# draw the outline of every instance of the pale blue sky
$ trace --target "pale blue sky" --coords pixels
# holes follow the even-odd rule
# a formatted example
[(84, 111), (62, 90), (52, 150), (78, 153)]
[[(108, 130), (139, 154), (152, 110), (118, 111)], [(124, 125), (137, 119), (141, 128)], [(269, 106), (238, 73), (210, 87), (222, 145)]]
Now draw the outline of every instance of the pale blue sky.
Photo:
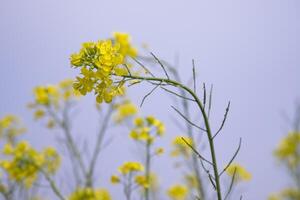
[[(279, 115), (283, 110), (292, 116), (295, 103), (300, 97), (299, 77), (300, 73), (300, 36), (300, 2), (296, 0), (248, 0), (208, 1), (198, 0), (178, 1), (164, 0), (141, 1), (135, 0), (119, 1), (113, 0), (109, 1), (93, 0), (82, 1), (70, 0), (47, 0), (43, 1), (31, 0), (24, 1), (2, 0), (0, 5), (0, 59), (1, 63), (0, 72), (1, 76), (0, 83), (1, 98), (0, 103), (0, 114), (13, 113), (21, 115), (34, 136), (29, 137), (35, 144), (46, 144), (44, 133), (37, 133), (45, 130), (34, 123), (31, 115), (24, 105), (30, 101), (32, 88), (38, 84), (55, 83), (66, 77), (72, 77), (77, 73), (69, 67), (69, 55), (78, 49), (83, 41), (96, 40), (108, 37), (113, 31), (121, 31), (131, 33), (135, 44), (140, 46), (145, 42), (160, 57), (173, 62), (175, 55), (180, 55), (181, 72), (185, 78), (191, 74), (191, 59), (195, 59), (200, 81), (214, 84), (215, 92), (214, 109), (213, 113), (215, 122), (221, 121), (227, 101), (231, 100), (232, 106), (224, 132), (217, 140), (217, 155), (224, 164), (234, 150), (239, 137), (243, 137), (243, 147), (237, 159), (253, 173), (253, 181), (243, 185), (241, 190), (245, 200), (254, 200), (266, 199), (268, 194), (289, 183), (281, 167), (277, 167), (272, 156), (272, 150), (280, 139), (289, 130), (289, 124)], [(173, 114), (166, 96), (162, 100), (159, 92), (152, 96), (142, 110), (146, 114), (150, 113), (161, 116), (166, 122), (171, 135), (176, 131), (168, 117)], [(113, 143), (108, 153), (115, 152), (116, 159), (107, 161), (103, 166), (110, 170), (100, 173), (108, 177), (111, 169), (120, 164), (117, 160), (122, 158), (120, 149), (113, 151)], [(140, 88), (130, 91), (136, 104), (140, 101), (144, 91)], [(83, 109), (81, 118), (85, 123), (90, 121), (90, 113)], [(119, 197), (120, 190), (110, 186), (115, 197)], [(166, 178), (165, 184), (169, 184), (173, 178)], [(169, 144), (166, 138), (164, 144)], [(102, 158), (111, 158), (111, 155)], [(85, 126), (78, 129), (84, 130)], [(162, 158), (162, 162), (168, 162)]]

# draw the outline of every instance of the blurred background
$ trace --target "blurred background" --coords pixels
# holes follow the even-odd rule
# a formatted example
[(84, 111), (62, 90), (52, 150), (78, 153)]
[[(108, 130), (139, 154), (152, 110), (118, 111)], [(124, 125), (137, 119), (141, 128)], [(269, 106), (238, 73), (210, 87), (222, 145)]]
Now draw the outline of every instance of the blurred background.
[[(22, 1), (2, 0), (0, 8), (0, 62), (0, 89), (1, 93), (0, 106), (0, 115), (13, 113), (22, 117), (28, 128), (29, 134), (26, 136), (37, 148), (54, 143), (53, 134), (34, 121), (26, 106), (32, 99), (32, 88), (38, 85), (56, 83), (65, 78), (73, 78), (78, 72), (71, 69), (69, 61), (70, 54), (78, 51), (82, 42), (108, 38), (114, 31), (127, 32), (132, 36), (132, 43), (139, 48), (146, 44), (157, 56), (172, 63), (177, 63), (182, 76), (187, 80), (192, 74), (192, 59), (195, 59), (199, 85), (203, 82), (214, 85), (214, 95), (212, 115), (212, 123), (217, 125), (221, 122), (228, 101), (231, 100), (231, 108), (226, 125), (216, 142), (219, 165), (224, 166), (236, 148), (239, 138), (243, 139), (242, 148), (236, 160), (252, 173), (253, 179), (240, 187), (238, 193), (243, 194), (244, 199), (266, 199), (269, 194), (277, 191), (289, 184), (289, 179), (284, 171), (275, 161), (272, 152), (280, 140), (292, 127), (292, 120), (296, 104), (300, 102), (300, 88), (299, 84), (300, 68), (300, 22), (300, 2), (296, 0), (283, 1), (279, 0), (211, 1), (194, 0), (184, 1), (139, 1), (135, 0), (119, 1), (89, 0), (85, 1), (67, 0), (36, 1), (32, 0)], [(102, 163), (99, 171), (100, 186), (108, 187), (115, 198), (121, 198), (121, 189), (110, 185), (109, 178), (123, 161), (133, 159), (133, 148), (124, 138), (128, 137), (128, 131), (124, 130), (112, 133), (112, 142), (101, 155)], [(153, 114), (166, 123), (167, 130), (166, 137), (162, 139), (162, 144), (169, 146), (171, 137), (180, 134), (170, 119), (175, 113), (170, 107), (170, 100), (163, 92), (157, 91), (149, 98), (141, 109), (142, 115)], [(99, 117), (94, 110), (94, 97), (91, 95), (84, 98), (77, 111), (78, 115), (75, 126), (78, 138), (91, 138), (98, 127), (97, 122)], [(155, 169), (159, 172), (162, 185), (169, 185), (178, 180), (178, 173), (172, 170), (172, 166), (167, 157), (162, 156), (155, 161)], [(129, 95), (134, 103), (139, 104), (145, 92), (144, 87), (129, 88)]]

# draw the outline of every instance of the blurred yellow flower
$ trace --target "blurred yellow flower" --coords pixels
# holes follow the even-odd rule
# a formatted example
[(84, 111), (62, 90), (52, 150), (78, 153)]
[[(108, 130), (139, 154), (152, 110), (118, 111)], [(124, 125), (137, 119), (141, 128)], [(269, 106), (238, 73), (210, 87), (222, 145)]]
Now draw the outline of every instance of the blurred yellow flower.
[(143, 175), (137, 175), (135, 178), (135, 183), (140, 186), (144, 188), (148, 188), (150, 186), (149, 182), (148, 182), (146, 177)]
[(123, 174), (124, 175), (128, 174), (129, 173), (141, 171), (145, 170), (144, 169), (144, 168), (142, 164), (138, 162), (126, 162), (121, 166), (119, 168), (119, 172)]
[(186, 199), (188, 194), (188, 190), (186, 186), (182, 185), (175, 185), (171, 187), (170, 187), (167, 192), (169, 197), (173, 200), (184, 200)]
[(24, 141), (20, 141), (15, 147), (10, 144), (6, 144), (1, 152), (9, 159), (0, 161), (0, 167), (4, 169), (8, 174), (10, 179), (20, 183), (24, 184), (25, 187), (30, 188), (37, 178), (41, 169), (48, 173), (53, 173), (57, 170), (59, 163), (57, 160), (59, 156), (53, 148), (49, 148), (45, 149), (43, 153), (40, 153), (31, 147), (28, 142)]
[(178, 156), (182, 155), (186, 157), (190, 156), (191, 152), (191, 148), (185, 143), (185, 141), (190, 144), (192, 144), (192, 142), (191, 138), (183, 136), (178, 136), (174, 138), (172, 142), (172, 146), (173, 148), (171, 152), (171, 156), (177, 157)]
[(109, 192), (105, 189), (101, 189), (85, 188), (78, 188), (69, 196), (68, 200), (111, 200), (111, 197)]
[(235, 172), (235, 181), (247, 181), (251, 180), (252, 176), (245, 168), (240, 165), (236, 163), (231, 163), (229, 167), (226, 170), (226, 171), (229, 176), (233, 176)]
[(120, 183), (120, 178), (118, 176), (114, 175), (112, 175), (111, 178), (111, 183), (115, 184)]
[(130, 132), (130, 137), (135, 140), (147, 142), (152, 143), (155, 137), (158, 136), (162, 136), (165, 131), (164, 124), (160, 121), (152, 116), (148, 116), (145, 118), (138, 117), (134, 119), (134, 123), (136, 127)]
[(128, 56), (132, 57), (136, 57), (137, 55), (137, 51), (130, 43), (130, 36), (126, 33), (115, 32), (113, 35), (114, 35), (115, 42), (120, 44), (120, 48), (119, 50), (121, 54), (125, 57)]
[(286, 137), (282, 139), (279, 145), (274, 152), (275, 156), (281, 161), (283, 161), (287, 163), (288, 167), (295, 168), (299, 165), (300, 161), (300, 155), (299, 157), (300, 149), (300, 132), (290, 132)]
[(164, 153), (164, 149), (162, 148), (157, 148), (155, 151), (156, 156), (157, 155), (160, 155)]
[(26, 128), (22, 125), (21, 121), (17, 116), (13, 115), (7, 115), (0, 119), (0, 138), (3, 138), (7, 142), (12, 144), (16, 142), (16, 137), (26, 132)]
[(114, 117), (114, 118), (117, 123), (121, 123), (122, 122), (126, 119), (135, 115), (138, 111), (137, 107), (133, 103), (128, 100), (124, 100), (124, 101), (120, 103), (115, 105), (116, 112), (117, 112)]

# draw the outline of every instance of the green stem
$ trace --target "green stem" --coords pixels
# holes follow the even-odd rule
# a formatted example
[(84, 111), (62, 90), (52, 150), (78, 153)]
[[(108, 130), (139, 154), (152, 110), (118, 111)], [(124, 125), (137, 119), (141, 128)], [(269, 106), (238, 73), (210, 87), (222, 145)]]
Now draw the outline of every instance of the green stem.
[(203, 117), (207, 135), (209, 143), (210, 150), (212, 162), (213, 164), (214, 177), (216, 186), (216, 191), (218, 199), (218, 200), (222, 200), (222, 197), (220, 183), (218, 170), (216, 156), (213, 138), (209, 122), (208, 117), (202, 104), (200, 100), (197, 96), (191, 89), (184, 85), (176, 81), (170, 79), (151, 77), (141, 77), (137, 76), (123, 75), (124, 78), (140, 80), (162, 82), (167, 83), (173, 86), (178, 87), (186, 91), (193, 97), (199, 108)]
[(145, 175), (147, 183), (148, 185), (149, 183), (149, 187), (146, 187), (145, 190), (145, 200), (149, 200), (150, 196), (150, 189), (149, 191), (150, 183), (150, 169), (151, 165), (150, 161), (151, 157), (150, 150), (151, 145), (150, 141), (147, 141), (146, 146), (146, 156), (145, 171)]
[(100, 152), (103, 140), (108, 124), (110, 118), (112, 114), (113, 108), (113, 107), (111, 104), (102, 122), (102, 125), (99, 132), (97, 139), (96, 144), (88, 170), (86, 174), (86, 186), (88, 187), (92, 187), (93, 185), (93, 180), (94, 171), (97, 161), (98, 156)]

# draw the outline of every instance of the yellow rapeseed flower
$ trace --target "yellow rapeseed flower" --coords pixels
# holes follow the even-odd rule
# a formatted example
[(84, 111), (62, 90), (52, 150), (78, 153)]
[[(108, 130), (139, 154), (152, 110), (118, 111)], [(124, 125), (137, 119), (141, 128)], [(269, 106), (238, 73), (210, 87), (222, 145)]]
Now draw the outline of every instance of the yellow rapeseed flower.
[(26, 132), (26, 128), (22, 125), (21, 121), (17, 116), (13, 115), (9, 114), (11, 115), (7, 115), (0, 119), (0, 138), (2, 137), (7, 142), (13, 144), (11, 143), (15, 143), (16, 139), (16, 137)]
[(6, 144), (2, 150), (3, 154), (9, 159), (0, 161), (0, 167), (8, 174), (9, 178), (19, 183), (24, 184), (25, 187), (30, 188), (37, 178), (41, 169), (48, 173), (53, 173), (57, 169), (59, 164), (57, 160), (58, 155), (54, 149), (50, 148), (45, 149), (43, 154), (32, 148), (29, 143), (25, 141), (20, 141), (15, 147), (10, 144)]
[(101, 40), (97, 42), (92, 42), (84, 43), (78, 53), (71, 55), (70, 60), (72, 66), (76, 68), (80, 68), (81, 70), (80, 76), (77, 76), (73, 87), (83, 95), (85, 95), (93, 91), (96, 96), (96, 101), (99, 103), (105, 102), (110, 103), (114, 97), (124, 94), (124, 80), (116, 80), (115, 75), (118, 76), (128, 75), (128, 70), (130, 65), (127, 61), (127, 57), (135, 57), (137, 54), (135, 48), (131, 47), (129, 36), (123, 33), (115, 33), (113, 39)]
[(143, 171), (144, 169), (143, 165), (141, 163), (137, 162), (126, 162), (121, 166), (119, 168), (119, 172), (123, 174), (124, 175), (128, 174), (129, 173)]
[(140, 186), (144, 188), (149, 188), (150, 185), (148, 181), (147, 182), (147, 178), (143, 175), (137, 175), (135, 178), (135, 183)]
[(283, 161), (287, 163), (288, 167), (294, 168), (298, 167), (297, 166), (300, 162), (299, 152), (300, 142), (300, 132), (290, 132), (286, 137), (282, 139), (279, 145), (274, 152), (275, 156), (281, 161)]
[(111, 178), (111, 183), (115, 184), (120, 183), (120, 178), (118, 176), (114, 175), (112, 175)]
[(69, 196), (68, 200), (111, 200), (111, 197), (109, 192), (105, 189), (101, 189), (85, 188), (78, 188)]
[(173, 200), (185, 200), (187, 197), (188, 193), (188, 189), (183, 185), (175, 185), (171, 187), (170, 187), (167, 192), (169, 197)]
[(171, 156), (178, 157), (176, 156), (182, 155), (186, 157), (190, 156), (192, 151), (191, 152), (191, 148), (185, 143), (185, 141), (190, 144), (192, 144), (192, 139), (188, 137), (182, 136), (178, 136), (174, 138), (172, 142), (173, 150), (171, 152)]
[(117, 112), (116, 113), (114, 117), (116, 123), (120, 123), (124, 121), (126, 119), (135, 115), (138, 111), (137, 107), (133, 103), (128, 100), (126, 100), (118, 104), (116, 104), (115, 108)]
[(247, 181), (251, 180), (252, 176), (245, 168), (240, 165), (236, 163), (232, 163), (226, 170), (226, 171), (229, 176), (233, 176), (235, 172), (235, 180), (238, 181)]

